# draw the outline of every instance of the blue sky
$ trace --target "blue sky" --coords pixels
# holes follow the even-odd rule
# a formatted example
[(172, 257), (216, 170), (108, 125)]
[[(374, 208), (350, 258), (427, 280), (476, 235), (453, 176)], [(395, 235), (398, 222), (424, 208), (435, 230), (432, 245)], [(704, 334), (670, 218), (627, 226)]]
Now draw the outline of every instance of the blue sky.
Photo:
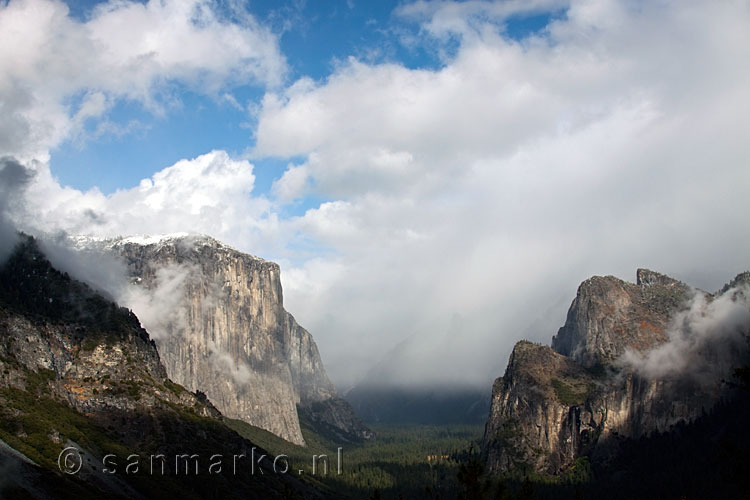
[[(60, 142), (51, 152), (51, 170), (61, 183), (82, 190), (96, 187), (106, 194), (137, 185), (140, 180), (183, 158), (192, 158), (213, 149), (221, 149), (239, 157), (254, 146), (254, 121), (248, 109), (260, 102), (265, 91), (263, 86), (251, 83), (226, 89), (241, 107), (237, 107), (215, 95), (207, 95), (176, 83), (169, 88), (171, 103), (164, 113), (156, 115), (137, 101), (120, 100), (106, 116), (107, 120), (124, 126), (127, 130), (93, 135), (100, 120), (91, 120), (85, 125), (91, 137)], [(282, 54), (286, 57), (290, 69), (285, 80), (292, 82), (305, 76), (323, 82), (340, 62), (352, 57), (370, 62), (392, 62), (410, 68), (438, 69), (444, 64), (434, 42), (406, 46), (401, 38), (406, 33), (417, 34), (419, 27), (394, 15), (394, 10), (403, 2), (387, 0), (373, 2), (360, 0), (292, 1), (263, 0), (247, 2), (244, 8), (278, 35)], [(273, 181), (281, 176), (289, 163), (301, 162), (304, 158), (252, 157), (256, 179), (255, 194), (268, 193)], [(515, 15), (507, 19), (504, 28), (507, 36), (519, 40), (544, 28), (559, 11)], [(81, 21), (88, 20), (99, 1), (66, 0), (71, 16)], [(294, 214), (320, 203), (321, 198), (313, 197), (289, 208)]]
[[(207, 96), (176, 86), (173, 91), (178, 102), (163, 116), (155, 116), (136, 102), (119, 101), (108, 117), (118, 123), (138, 122), (132, 131), (121, 136), (111, 134), (77, 143), (70, 141), (63, 142), (52, 154), (51, 168), (62, 184), (85, 190), (95, 186), (105, 193), (134, 186), (142, 179), (182, 158), (190, 158), (214, 149), (221, 149), (239, 155), (254, 144), (252, 117), (246, 107), (261, 100), (265, 89), (253, 84), (228, 89), (244, 109), (239, 109), (212, 96)], [(324, 80), (334, 68), (336, 61), (363, 54), (372, 46), (383, 47), (386, 51), (381, 58), (396, 58), (415, 67), (431, 66), (437, 63), (433, 54), (423, 50), (409, 51), (400, 46), (392, 31), (391, 13), (397, 2), (388, 1), (348, 3), (344, 0), (308, 2), (281, 2), (272, 0), (247, 3), (246, 7), (257, 19), (267, 22), (280, 38), (281, 49), (290, 67), (288, 79), (292, 81), (303, 76)], [(273, 180), (281, 176), (288, 163), (288, 159), (268, 158), (254, 158), (257, 192), (267, 192)], [(84, 2), (71, 0), (66, 2), (76, 18), (85, 20), (99, 1)]]

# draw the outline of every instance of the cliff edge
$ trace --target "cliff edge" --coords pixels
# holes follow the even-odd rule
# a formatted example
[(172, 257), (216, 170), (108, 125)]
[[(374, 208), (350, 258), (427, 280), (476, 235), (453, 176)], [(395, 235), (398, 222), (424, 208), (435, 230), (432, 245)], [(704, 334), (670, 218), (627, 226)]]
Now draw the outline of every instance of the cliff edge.
[[(360, 422), (347, 402), (340, 399), (326, 373), (313, 337), (283, 308), (283, 297), (278, 264), (241, 252), (206, 236), (177, 235), (167, 237), (121, 238), (99, 242), (98, 246), (124, 260), (131, 278), (133, 308), (153, 336), (169, 377), (192, 391), (202, 390), (225, 416), (245, 421), (297, 444), (304, 444), (297, 411), (304, 412), (313, 420), (334, 428), (342, 440), (368, 439), (374, 434)], [(138, 304), (149, 313), (140, 314)]]
[(681, 422), (690, 422), (712, 407), (732, 390), (726, 380), (731, 379), (732, 371), (747, 361), (747, 339), (750, 334), (750, 275), (744, 272), (715, 294), (708, 294), (662, 274), (639, 268), (635, 285), (611, 276), (590, 278), (581, 284), (568, 312), (565, 324), (553, 338), (551, 347), (520, 340), (514, 347), (504, 375), (495, 381), (482, 447), (483, 458), (489, 470), (496, 473), (519, 469), (551, 474), (562, 473), (580, 457), (587, 456), (595, 460), (607, 460), (619, 439), (642, 437), (654, 431), (664, 432)]

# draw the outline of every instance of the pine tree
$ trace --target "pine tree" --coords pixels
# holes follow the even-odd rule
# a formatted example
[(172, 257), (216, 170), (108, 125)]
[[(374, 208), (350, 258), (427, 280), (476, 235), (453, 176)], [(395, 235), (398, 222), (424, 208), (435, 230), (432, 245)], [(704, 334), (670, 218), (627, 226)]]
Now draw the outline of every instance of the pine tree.
[(468, 462), (460, 465), (457, 476), (460, 486), (460, 490), (457, 496), (458, 500), (478, 500), (484, 498), (489, 486), (487, 483), (483, 483), (481, 479), (484, 471), (481, 463), (477, 459), (473, 459)]
[(518, 494), (518, 500), (532, 500), (536, 497), (533, 485), (527, 476), (524, 480), (522, 484), (521, 488)]

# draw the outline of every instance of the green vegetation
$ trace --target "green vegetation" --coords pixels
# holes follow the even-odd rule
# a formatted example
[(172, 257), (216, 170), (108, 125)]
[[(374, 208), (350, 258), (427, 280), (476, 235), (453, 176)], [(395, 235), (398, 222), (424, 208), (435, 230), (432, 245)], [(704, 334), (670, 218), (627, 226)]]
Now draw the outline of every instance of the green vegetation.
[[(127, 418), (97, 421), (80, 413), (62, 401), (56, 401), (45, 393), (54, 374), (51, 370), (30, 371), (25, 369), (26, 390), (14, 387), (0, 388), (0, 438), (41, 466), (46, 481), (60, 481), (60, 491), (73, 491), (74, 495), (64, 495), (60, 498), (101, 498), (103, 493), (90, 483), (82, 488), (78, 476), (60, 476), (57, 462), (60, 453), (71, 441), (97, 458), (109, 453), (117, 458), (108, 464), (115, 467), (119, 476), (148, 498), (275, 498), (274, 490), (285, 492), (289, 487), (251, 476), (214, 475), (209, 482), (202, 476), (179, 476), (171, 471), (167, 462), (167, 475), (148, 473), (146, 457), (150, 454), (163, 454), (168, 457), (189, 451), (205, 458), (217, 453), (228, 456), (237, 451), (236, 442), (239, 436), (218, 420), (199, 416), (192, 408), (167, 403), (168, 408), (159, 408), (147, 413), (121, 411), (117, 413)], [(0, 485), (0, 498), (30, 498), (24, 488), (12, 485)], [(142, 383), (122, 381), (115, 385), (117, 391), (133, 395), (142, 388)], [(141, 457), (138, 474), (125, 475), (124, 468), (132, 453)], [(290, 490), (284, 498), (300, 498)]]
[[(383, 499), (414, 498), (455, 498), (460, 490), (458, 475), (460, 465), (471, 458), (478, 458), (479, 444), (483, 430), (481, 425), (432, 426), (426, 425), (398, 426), (372, 426), (378, 437), (374, 440), (357, 443), (339, 444), (321, 435), (310, 421), (301, 418), (301, 426), (307, 447), (296, 446), (266, 431), (235, 420), (228, 420), (227, 425), (273, 455), (284, 454), (288, 456), (291, 470), (304, 470), (306, 478), (324, 489), (342, 495), (346, 498), (372, 498), (377, 493)], [(312, 478), (312, 456), (325, 454), (328, 459), (328, 475), (322, 475), (318, 460), (316, 474)], [(337, 449), (342, 447), (341, 474), (338, 474)]]
[(457, 478), (460, 486), (457, 493), (457, 500), (471, 500), (484, 498), (490, 490), (491, 484), (489, 481), (483, 481), (482, 478), (484, 471), (483, 466), (478, 459), (472, 459), (467, 462), (460, 464), (458, 469)]
[(143, 383), (132, 380), (125, 380), (115, 383), (104, 391), (107, 393), (116, 396), (126, 395), (131, 398), (137, 400), (141, 398), (141, 390), (143, 387)]
[(610, 368), (608, 365), (600, 362), (598, 362), (586, 370), (594, 378), (599, 380), (604, 379), (608, 376)]
[(570, 468), (560, 476), (560, 481), (564, 483), (575, 484), (584, 483), (592, 479), (592, 468), (588, 457), (584, 456), (576, 459)]
[(82, 350), (87, 351), (91, 351), (95, 350), (99, 343), (97, 340), (91, 339), (86, 339), (82, 344)]
[(69, 439), (88, 449), (127, 453), (124, 446), (108, 437), (106, 430), (95, 425), (87, 418), (68, 406), (57, 402), (44, 395), (11, 387), (0, 390), (0, 403), (4, 409), (0, 423), (0, 438), (39, 464), (56, 470), (58, 454), (64, 447), (64, 443)]
[[(302, 419), (302, 428), (307, 447), (295, 446), (266, 431), (235, 420), (226, 421), (227, 425), (274, 456), (282, 453), (288, 456), (292, 470), (305, 469), (306, 479), (331, 494), (354, 499), (465, 499), (478, 500), (487, 499), (554, 498), (557, 493), (574, 497), (579, 488), (592, 478), (592, 471), (587, 457), (579, 458), (568, 470), (557, 476), (534, 473), (528, 469), (519, 468), (510, 474), (499, 476), (488, 476), (479, 457), (478, 443), (483, 431), (482, 426), (372, 426), (377, 433), (377, 439), (363, 443), (343, 445), (342, 475), (337, 474), (336, 451), (337, 445), (321, 436), (310, 423)], [(329, 459), (329, 472), (325, 477), (319, 473), (311, 477), (311, 456), (325, 453)], [(511, 424), (499, 438), (512, 440), (519, 432)]]
[(54, 370), (40, 368), (36, 371), (26, 370), (26, 381), (28, 389), (35, 393), (40, 392), (43, 394), (49, 394), (49, 382), (54, 380), (56, 377)]
[(85, 284), (72, 279), (66, 274), (54, 269), (31, 237), (24, 237), (11, 255), (0, 269), (0, 302), (11, 311), (19, 313), (33, 320), (44, 320), (56, 323), (75, 323), (85, 328), (86, 337), (97, 343), (84, 342), (83, 350), (93, 350), (100, 342), (110, 342), (136, 332), (141, 332), (139, 321), (132, 312), (115, 304), (102, 296)]
[(583, 404), (588, 396), (591, 388), (588, 384), (580, 384), (573, 385), (574, 382), (561, 380), (554, 377), (551, 381), (552, 386), (559, 401), (565, 405), (570, 406), (574, 406)]
[(171, 381), (171, 380), (167, 379), (164, 383), (164, 387), (168, 390), (174, 394), (179, 397), (185, 391), (184, 387)]

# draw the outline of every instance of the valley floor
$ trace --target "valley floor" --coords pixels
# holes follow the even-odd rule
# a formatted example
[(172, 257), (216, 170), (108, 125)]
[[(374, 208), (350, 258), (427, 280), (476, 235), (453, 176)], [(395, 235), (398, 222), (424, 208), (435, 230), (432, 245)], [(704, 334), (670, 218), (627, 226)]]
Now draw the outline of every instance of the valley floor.
[[(327, 492), (332, 498), (351, 499), (381, 498), (385, 499), (456, 498), (459, 493), (458, 471), (460, 464), (477, 457), (484, 426), (480, 425), (374, 425), (370, 427), (378, 434), (376, 439), (359, 443), (339, 444), (334, 437), (320, 434), (310, 422), (302, 422), (303, 433), (308, 447), (299, 447), (284, 441), (271, 434), (238, 421), (230, 421), (230, 427), (276, 456), (283, 454), (288, 455), (291, 470), (299, 472), (301, 469), (308, 480)], [(312, 457), (323, 454), (328, 458), (328, 474), (322, 474), (321, 460), (317, 460), (316, 474), (312, 476)]]
[[(750, 435), (745, 424), (750, 418), (750, 392), (741, 391), (734, 400), (723, 402), (693, 423), (679, 426), (670, 432), (622, 442), (616, 457), (607, 464), (590, 464), (586, 457), (579, 458), (569, 472), (553, 477), (519, 471), (503, 476), (487, 477), (481, 464), (478, 446), (484, 430), (482, 425), (407, 425), (371, 426), (377, 433), (377, 440), (342, 446), (341, 474), (337, 469), (337, 446), (331, 437), (317, 433), (310, 422), (303, 422), (303, 433), (309, 447), (297, 447), (259, 429), (234, 421), (228, 424), (243, 435), (272, 453), (288, 455), (293, 467), (305, 470), (306, 478), (330, 498), (347, 499), (506, 499), (585, 499), (589, 498), (648, 499), (750, 498)], [(309, 475), (312, 454), (326, 454), (330, 458), (328, 475)]]

